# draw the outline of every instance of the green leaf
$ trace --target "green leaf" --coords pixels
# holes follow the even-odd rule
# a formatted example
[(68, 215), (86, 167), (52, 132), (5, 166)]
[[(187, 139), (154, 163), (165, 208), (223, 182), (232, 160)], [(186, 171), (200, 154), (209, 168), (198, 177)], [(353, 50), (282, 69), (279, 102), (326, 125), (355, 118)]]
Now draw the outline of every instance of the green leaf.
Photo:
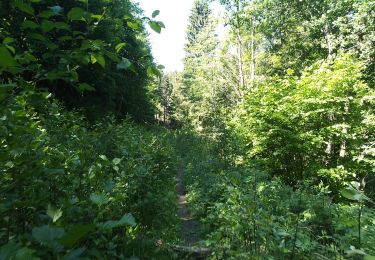
[(81, 259), (80, 257), (82, 253), (86, 250), (86, 247), (82, 247), (78, 248), (69, 252), (68, 254), (63, 257), (63, 260), (74, 260)]
[(80, 89), (78, 90), (85, 91), (95, 91), (96, 89), (90, 85), (86, 83), (80, 83), (78, 87)]
[(118, 63), (119, 61), (120, 63), (120, 60), (118, 56), (117, 54), (116, 56), (116, 54), (106, 50), (103, 51), (106, 57), (107, 57), (114, 62)]
[(71, 29), (70, 25), (66, 23), (62, 22), (56, 22), (54, 25), (56, 29), (70, 31)]
[(103, 17), (103, 15), (97, 15), (93, 14), (92, 13), (91, 18), (98, 20), (101, 20)]
[(107, 195), (103, 194), (91, 194), (90, 196), (90, 200), (94, 203), (100, 206), (108, 203), (109, 201), (109, 199)]
[(51, 10), (45, 10), (38, 14), (38, 16), (42, 18), (48, 19), (53, 16), (57, 15), (57, 13), (56, 13)]
[(16, 51), (14, 47), (7, 45), (5, 45), (7, 49), (11, 51), (13, 55), (17, 52)]
[[(71, 36), (67, 35), (66, 36), (62, 36), (58, 38), (58, 41), (62, 42), (67, 41), (69, 41), (73, 39)], [(90, 61), (88, 59), (88, 62), (86, 64)]]
[(155, 10), (152, 14), (152, 18), (154, 18), (160, 14), (160, 10)]
[(375, 260), (375, 256), (369, 255), (365, 255), (367, 256), (364, 256), (363, 260)]
[(105, 161), (108, 161), (108, 158), (104, 155), (99, 155), (99, 159), (100, 158)]
[(31, 249), (24, 247), (18, 250), (17, 251), (14, 259), (17, 260), (39, 260), (40, 258), (34, 256), (34, 252), (36, 251)]
[(121, 159), (119, 158), (114, 158), (112, 161), (112, 162), (114, 165), (118, 165), (121, 161)]
[(28, 13), (26, 14), (34, 15), (35, 13), (35, 12), (31, 5), (28, 4), (23, 2), (24, 1), (18, 0), (14, 0), (13, 3), (14, 7), (15, 7), (22, 11), (23, 12)]
[(115, 46), (115, 50), (118, 54), (122, 48), (127, 44), (123, 42), (124, 43), (120, 43)]
[(91, 224), (85, 225), (77, 224), (79, 225), (74, 225), (64, 236), (59, 239), (59, 242), (67, 248), (71, 248), (89, 233), (93, 231), (95, 229), (95, 225)]
[(356, 190), (351, 187), (349, 188), (341, 189), (340, 192), (342, 196), (346, 198), (351, 200), (360, 202), (364, 200), (366, 200), (367, 197), (361, 192)]
[(43, 20), (41, 24), (42, 31), (45, 33), (46, 33), (54, 29), (55, 26), (54, 23), (48, 20)]
[(127, 225), (128, 226), (135, 226), (136, 224), (134, 217), (130, 214), (125, 214), (120, 220), (116, 221), (111, 220), (104, 223), (100, 223), (99, 226), (101, 228), (107, 230), (111, 230), (111, 229)]
[(48, 41), (47, 38), (42, 35), (38, 33), (29, 33), (28, 35), (31, 39), (38, 40), (43, 42), (47, 42)]
[(10, 259), (14, 259), (15, 254), (20, 248), (21, 247), (17, 244), (12, 242), (9, 242), (1, 247), (0, 252), (0, 259), (4, 259), (5, 260)]
[[(65, 173), (64, 169), (54, 168), (45, 168), (44, 171), (44, 173), (49, 174), (55, 175), (59, 174), (63, 174)], [(39, 102), (43, 102), (42, 98), (40, 96), (39, 98)]]
[(156, 68), (152, 66), (149, 66), (147, 69), (147, 73), (150, 77), (154, 76), (161, 77), (161, 72)]
[(9, 44), (14, 42), (15, 40), (13, 38), (7, 37), (5, 39), (4, 37), (3, 44)]
[(165, 28), (165, 24), (163, 22), (159, 21), (157, 23), (161, 26), (159, 27)]
[(7, 260), (15, 259), (16, 260), (29, 260), (40, 259), (36, 257), (34, 255), (34, 250), (25, 247), (21, 247), (21, 246), (13, 242), (9, 242), (1, 247), (0, 250), (0, 259)]
[(57, 242), (57, 239), (61, 238), (64, 234), (64, 229), (60, 228), (56, 228), (47, 226), (43, 226), (39, 227), (34, 227), (32, 230), (32, 235), (36, 240), (37, 241), (43, 245), (47, 246), (58, 252), (62, 250), (62, 248), (61, 244)]
[(91, 63), (94, 64), (97, 62), (101, 67), (105, 68), (105, 58), (99, 54), (94, 54), (96, 53), (92, 54), (91, 55)]
[(139, 27), (137, 22), (127, 21), (127, 25), (134, 30), (137, 30)]
[(61, 209), (56, 209), (49, 205), (47, 210), (47, 214), (52, 220), (54, 224), (58, 219), (60, 219), (62, 215), (62, 213), (63, 213)]
[(6, 47), (0, 47), (0, 68), (3, 67), (14, 67), (18, 65), (16, 61)]
[(121, 62), (117, 64), (116, 68), (120, 70), (124, 69), (124, 70), (129, 68), (130, 67), (132, 63), (127, 59), (123, 57)]
[(39, 27), (39, 25), (34, 22), (29, 20), (26, 20), (22, 22), (21, 27), (25, 29), (35, 29)]
[(73, 21), (74, 20), (85, 20), (84, 16), (85, 12), (83, 9), (77, 7), (73, 7), (68, 13), (67, 15), (68, 19)]
[(161, 27), (159, 23), (154, 21), (150, 21), (149, 24), (149, 25), (155, 32), (160, 33), (161, 33)]

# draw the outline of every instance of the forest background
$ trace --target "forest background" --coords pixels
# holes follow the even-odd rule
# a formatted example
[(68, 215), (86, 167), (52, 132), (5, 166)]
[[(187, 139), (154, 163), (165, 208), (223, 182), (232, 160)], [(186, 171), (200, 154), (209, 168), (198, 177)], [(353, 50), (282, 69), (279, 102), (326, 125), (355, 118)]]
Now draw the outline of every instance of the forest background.
[[(146, 26), (160, 34), (165, 26), (158, 18), (160, 11), (156, 10), (147, 18), (138, 6), (129, 0), (72, 0), (56, 2), (48, 0), (8, 0), (0, 2), (0, 157), (2, 163), (0, 187), (0, 259), (75, 259), (106, 258), (120, 259), (179, 258), (173, 245), (180, 243), (175, 184), (179, 164), (184, 161), (188, 204), (202, 224), (201, 244), (210, 249), (211, 259), (374, 259), (375, 251), (374, 173), (375, 169), (375, 83), (374, 78), (375, 4), (373, 0), (312, 1), (280, 0), (220, 0), (226, 15), (218, 17), (212, 12), (211, 1), (196, 0), (189, 15), (183, 72), (163, 72), (163, 66), (154, 62), (147, 37)], [(218, 25), (228, 28), (227, 38), (217, 37)]]

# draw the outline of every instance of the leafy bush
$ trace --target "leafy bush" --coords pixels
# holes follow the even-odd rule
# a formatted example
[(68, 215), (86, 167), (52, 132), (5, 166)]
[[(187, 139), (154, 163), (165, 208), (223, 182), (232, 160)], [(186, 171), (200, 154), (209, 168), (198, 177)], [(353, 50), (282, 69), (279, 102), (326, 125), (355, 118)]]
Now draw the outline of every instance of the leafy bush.
[(164, 247), (157, 246), (156, 241), (173, 241), (175, 237), (176, 212), (175, 185), (174, 177), (176, 170), (172, 146), (168, 145), (169, 134), (136, 126), (128, 120), (118, 123), (109, 117), (90, 127), (78, 113), (65, 111), (60, 104), (50, 98), (49, 93), (39, 93), (31, 90), (22, 92), (14, 96), (9, 95), (1, 98), (0, 118), (2, 123), (0, 130), (1, 141), (0, 160), (5, 163), (1, 171), (0, 223), (1, 259), (63, 258), (70, 259), (78, 257), (101, 258), (147, 257), (165, 253)]

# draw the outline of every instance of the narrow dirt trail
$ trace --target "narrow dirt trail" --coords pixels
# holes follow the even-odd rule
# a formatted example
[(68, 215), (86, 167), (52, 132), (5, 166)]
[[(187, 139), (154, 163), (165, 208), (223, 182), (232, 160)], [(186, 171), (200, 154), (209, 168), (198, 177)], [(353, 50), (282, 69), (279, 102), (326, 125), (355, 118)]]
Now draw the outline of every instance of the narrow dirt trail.
[(199, 221), (195, 220), (187, 207), (186, 202), (186, 191), (184, 183), (184, 172), (185, 164), (184, 160), (181, 160), (178, 174), (177, 179), (177, 183), (178, 205), (179, 207), (178, 212), (181, 222), (181, 238), (184, 243), (184, 246), (189, 247), (195, 246), (198, 241), (199, 241), (200, 225)]
[(182, 244), (174, 248), (179, 252), (179, 259), (207, 259), (210, 252), (209, 249), (199, 246), (201, 230), (200, 222), (193, 217), (192, 214), (187, 207), (186, 196), (186, 191), (184, 183), (184, 173), (185, 163), (183, 159), (180, 161), (180, 165), (177, 177), (177, 184), (178, 206), (178, 214), (180, 218), (181, 228), (181, 232), (180, 236)]

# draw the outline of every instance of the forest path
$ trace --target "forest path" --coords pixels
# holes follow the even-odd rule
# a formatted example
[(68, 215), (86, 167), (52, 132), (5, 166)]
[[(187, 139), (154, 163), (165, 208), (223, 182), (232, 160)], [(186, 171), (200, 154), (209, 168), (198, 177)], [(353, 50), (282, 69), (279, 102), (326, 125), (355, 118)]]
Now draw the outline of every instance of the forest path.
[(199, 241), (200, 225), (199, 221), (195, 220), (187, 207), (186, 196), (186, 191), (184, 183), (184, 174), (185, 162), (183, 159), (180, 161), (180, 165), (177, 178), (177, 183), (178, 205), (178, 212), (181, 222), (181, 238), (186, 246), (190, 247), (195, 245)]
[(182, 241), (183, 245), (175, 246), (176, 250), (180, 252), (184, 259), (206, 259), (206, 257), (209, 253), (209, 249), (200, 247), (198, 243), (200, 240), (200, 235), (201, 231), (200, 222), (194, 218), (192, 214), (187, 207), (186, 195), (186, 191), (184, 182), (184, 178), (185, 160), (181, 159), (177, 177), (177, 184), (178, 206), (178, 214), (180, 218), (181, 228), (181, 232), (180, 237)]

